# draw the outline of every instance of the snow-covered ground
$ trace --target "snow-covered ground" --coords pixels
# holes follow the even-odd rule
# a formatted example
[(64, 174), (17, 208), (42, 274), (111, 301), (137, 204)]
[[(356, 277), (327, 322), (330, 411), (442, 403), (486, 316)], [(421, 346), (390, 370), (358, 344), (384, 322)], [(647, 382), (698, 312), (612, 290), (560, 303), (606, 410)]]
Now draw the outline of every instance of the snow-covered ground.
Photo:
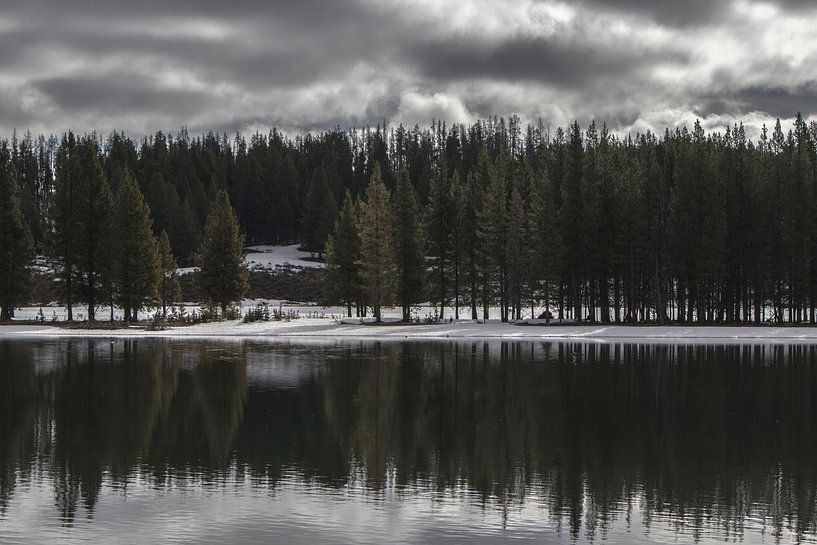
[(325, 263), (312, 260), (313, 254), (298, 250), (299, 244), (286, 246), (263, 245), (247, 247), (248, 252), (246, 256), (246, 260), (251, 270), (269, 270), (273, 271), (278, 268), (286, 267), (297, 268), (320, 268), (325, 267)]
[(188, 337), (303, 338), (363, 338), (388, 340), (425, 339), (463, 339), (592, 340), (600, 342), (703, 343), (747, 343), (768, 342), (783, 343), (800, 342), (817, 343), (817, 328), (801, 327), (639, 326), (561, 325), (519, 325), (494, 321), (483, 323), (462, 320), (438, 325), (407, 325), (394, 323), (378, 326), (359, 323), (343, 323), (336, 317), (304, 317), (291, 321), (243, 323), (239, 321), (231, 321), (170, 328), (164, 331), (154, 332), (134, 327), (128, 329), (112, 330), (65, 329), (50, 325), (18, 325), (0, 326), (0, 337), (29, 338), (91, 336), (118, 337), (124, 336), (147, 337)]
[[(298, 249), (299, 244), (293, 244), (288, 246), (274, 246), (270, 245), (246, 246), (247, 254), (244, 260), (251, 271), (265, 271), (274, 272), (280, 269), (318, 269), (326, 266), (323, 262), (312, 260), (313, 254)], [(180, 267), (177, 271), (181, 274), (186, 274), (195, 271), (199, 267)]]
[[(476, 339), (480, 338), (544, 340), (585, 340), (601, 342), (701, 343), (788, 342), (817, 343), (817, 327), (735, 326), (637, 326), (560, 323), (554, 319), (549, 326), (542, 320), (527, 320), (525, 324), (501, 323), (498, 319), (480, 323), (465, 319), (439, 324), (400, 325), (401, 310), (397, 308), (383, 309), (385, 325), (378, 326), (347, 318), (345, 307), (298, 303), (275, 300), (244, 300), (242, 304), (242, 315), (262, 302), (270, 308), (298, 318), (294, 320), (246, 323), (231, 321), (172, 327), (160, 332), (147, 331), (143, 326), (117, 330), (65, 329), (49, 323), (55, 315), (59, 321), (65, 320), (66, 310), (60, 306), (42, 306), (45, 324), (0, 326), (0, 338), (91, 336), (119, 337), (123, 336), (198, 337), (324, 339), (338, 338), (404, 339)], [(27, 307), (16, 310), (15, 320), (37, 320), (41, 307)], [(422, 320), (435, 314), (435, 309), (427, 304), (416, 308), (413, 316)], [(186, 303), (181, 306), (187, 314), (200, 310), (198, 304)], [(106, 306), (97, 310), (98, 320), (107, 320), (110, 312)], [(75, 307), (74, 315), (77, 320), (83, 320), (87, 311), (82, 307)], [(461, 316), (470, 316), (470, 309), (461, 306)], [(143, 311), (139, 317), (148, 318), (154, 311)], [(445, 308), (446, 319), (453, 315), (452, 308)], [(499, 316), (499, 308), (491, 308), (491, 316)], [(116, 318), (121, 319), (120, 313), (115, 311)]]
[[(308, 303), (295, 303), (279, 300), (257, 299), (245, 299), (241, 305), (242, 315), (259, 304), (266, 303), (271, 310), (279, 310), (285, 313), (296, 313), (302, 317), (312, 317), (316, 316), (334, 318), (345, 316), (346, 310), (340, 307), (326, 307)], [(14, 320), (19, 321), (41, 321), (41, 311), (45, 323), (50, 323), (56, 321), (65, 321), (67, 317), (67, 309), (63, 306), (56, 303), (47, 305), (16, 308)], [(202, 310), (200, 304), (191, 302), (183, 302), (173, 307), (189, 314)], [(102, 305), (96, 308), (96, 320), (105, 321), (110, 318), (110, 306)], [(73, 311), (75, 321), (84, 321), (87, 317), (87, 307), (80, 305), (75, 305)], [(142, 320), (146, 320), (153, 316), (157, 309), (153, 308), (140, 311), (138, 316)], [(120, 309), (114, 308), (114, 316), (115, 320), (122, 320), (122, 313)], [(395, 310), (392, 315), (399, 316), (399, 312)]]
[[(247, 246), (245, 260), (250, 270), (275, 272), (277, 270), (285, 268), (295, 269), (320, 268), (326, 267), (324, 263), (311, 259), (317, 255), (299, 250), (299, 244), (285, 246), (265, 245)], [(179, 274), (185, 274), (195, 271), (197, 267), (184, 267), (178, 269)]]

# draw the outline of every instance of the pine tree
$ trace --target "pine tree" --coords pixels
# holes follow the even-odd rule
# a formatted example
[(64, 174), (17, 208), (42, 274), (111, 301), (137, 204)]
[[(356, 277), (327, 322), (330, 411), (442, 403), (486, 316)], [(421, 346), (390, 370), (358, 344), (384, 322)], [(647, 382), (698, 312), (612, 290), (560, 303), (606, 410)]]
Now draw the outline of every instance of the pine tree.
[(23, 219), (13, 167), (6, 144), (0, 145), (0, 321), (10, 320), (13, 316), (14, 308), (22, 301), (27, 291), (31, 276), (31, 267), (34, 251), (34, 245), (30, 230)]
[(158, 289), (158, 298), (161, 306), (163, 319), (167, 317), (167, 311), (168, 307), (181, 298), (181, 292), (178, 269), (178, 263), (173, 253), (167, 233), (163, 231), (158, 240), (158, 250), (161, 273)]
[(79, 144), (75, 155), (77, 174), (76, 192), (77, 196), (75, 212), (72, 219), (76, 222), (77, 239), (74, 270), (75, 282), (79, 288), (82, 299), (87, 305), (89, 321), (94, 321), (96, 307), (99, 303), (102, 278), (102, 274), (106, 267), (105, 260), (109, 258), (106, 252), (105, 241), (109, 233), (107, 229), (112, 207), (112, 198), (108, 184), (101, 167), (96, 142), (87, 136)]
[(357, 303), (361, 298), (362, 285), (361, 270), (361, 245), (356, 208), (349, 191), (347, 190), (341, 210), (335, 224), (334, 231), (330, 234), (326, 247), (326, 259), (328, 280), (335, 298), (346, 305), (348, 316), (352, 317), (352, 304)]
[(123, 310), (125, 321), (138, 320), (138, 311), (156, 299), (161, 271), (156, 239), (153, 234), (149, 210), (138, 187), (129, 174), (124, 174), (115, 199), (111, 230), (115, 243), (112, 248), (115, 301)]
[(362, 269), (368, 304), (373, 308), (375, 318), (378, 323), (382, 320), (382, 306), (390, 305), (394, 299), (393, 295), (395, 275), (394, 250), (392, 228), (394, 224), (389, 192), (382, 180), (379, 163), (375, 163), (372, 172), (371, 180), (367, 189), (367, 199), (363, 210), (360, 233), (361, 237)]
[(149, 206), (155, 232), (159, 233), (163, 231), (171, 233), (174, 227), (179, 221), (178, 212), (179, 204), (179, 198), (175, 188), (170, 183), (166, 182), (164, 178), (160, 172), (155, 172), (151, 177), (144, 192), (144, 197)]
[(452, 230), (453, 208), (451, 183), (447, 175), (446, 161), (442, 159), (436, 162), (431, 180), (426, 216), (426, 234), (429, 244), (428, 251), (433, 260), (431, 264), (431, 299), (439, 307), (439, 319), (444, 319), (445, 307), (451, 300), (449, 283), (451, 263), (453, 259), (452, 252)]
[(314, 171), (312, 177), (304, 204), (304, 213), (301, 221), (302, 225), (301, 229), (303, 246), (307, 251), (323, 254), (327, 237), (333, 228), (337, 214), (337, 207), (334, 196), (329, 187), (326, 175), (322, 167)]
[(485, 270), (485, 290), (483, 305), (489, 304), (492, 295), (499, 295), (501, 321), (508, 321), (507, 308), (508, 304), (507, 289), (507, 262), (506, 258), (508, 227), (508, 199), (507, 166), (504, 158), (500, 157), (490, 170), (489, 182), (483, 196), (482, 204), (478, 213), (479, 220), (478, 235), (483, 245)]
[(539, 301), (545, 308), (545, 316), (551, 316), (550, 304), (557, 301), (558, 288), (561, 284), (560, 272), (563, 268), (560, 261), (563, 251), (561, 245), (561, 234), (557, 220), (556, 204), (553, 194), (555, 190), (553, 182), (544, 171), (533, 177), (529, 199), (528, 214), (528, 230), (529, 244), (528, 249), (529, 283), (539, 289)]
[(573, 319), (582, 320), (581, 307), (581, 285), (586, 257), (583, 252), (584, 238), (584, 200), (582, 192), (583, 159), (583, 139), (578, 123), (574, 122), (570, 129), (569, 140), (566, 145), (564, 176), (561, 186), (562, 192), (562, 206), (560, 212), (560, 222), (565, 254), (564, 259), (567, 270), (569, 305), (573, 312)]
[(483, 312), (483, 319), (487, 320), (489, 316), (489, 309), (492, 298), (490, 266), (488, 256), (488, 251), (484, 234), (483, 212), (485, 207), (485, 199), (489, 192), (493, 168), (488, 152), (483, 148), (478, 153), (476, 168), (469, 178), (468, 208), (465, 219), (466, 225), (466, 231), (469, 235), (467, 244), (468, 248), (469, 273), (471, 285), (472, 311), (472, 319), (476, 319), (477, 300), (481, 301)]
[(55, 161), (55, 174), (54, 193), (49, 212), (51, 218), (52, 234), (49, 246), (49, 254), (61, 283), (63, 301), (67, 309), (67, 320), (73, 320), (73, 307), (76, 297), (74, 281), (79, 239), (78, 202), (79, 198), (78, 161), (78, 151), (75, 136), (70, 132), (63, 136)]
[(454, 311), (455, 319), (459, 319), (459, 312), (461, 292), (461, 281), (465, 259), (464, 244), (467, 237), (465, 226), (468, 201), (467, 188), (461, 181), (457, 170), (454, 170), (451, 180), (451, 194), (452, 198), (451, 221), (451, 246), (453, 277)]
[(397, 299), (402, 309), (403, 320), (407, 322), (411, 320), (411, 308), (422, 300), (422, 287), (425, 274), (425, 263), (421, 225), (419, 220), (420, 212), (417, 193), (411, 183), (407, 170), (403, 169), (399, 176), (394, 198), (394, 249), (396, 269)]
[(521, 193), (517, 187), (513, 187), (510, 192), (509, 209), (505, 247), (505, 263), (507, 282), (507, 294), (506, 299), (509, 300), (514, 311), (516, 320), (521, 318), (521, 301), (526, 277), (527, 261), (526, 249), (528, 241), (526, 228), (527, 224), (527, 215)]
[(240, 231), (237, 219), (231, 206), (227, 193), (221, 190), (212, 204), (205, 224), (203, 240), (198, 253), (198, 258), (200, 269), (199, 281), (202, 294), (208, 304), (219, 305), (223, 316), (226, 316), (228, 307), (231, 303), (242, 300), (248, 286), (248, 271), (243, 254), (244, 238)]

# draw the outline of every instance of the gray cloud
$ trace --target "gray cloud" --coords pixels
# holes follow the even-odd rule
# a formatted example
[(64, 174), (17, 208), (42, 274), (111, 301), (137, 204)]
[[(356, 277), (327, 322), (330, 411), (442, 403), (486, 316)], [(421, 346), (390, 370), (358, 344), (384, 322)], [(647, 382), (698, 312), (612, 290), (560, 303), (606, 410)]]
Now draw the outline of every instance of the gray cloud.
[(288, 131), (318, 130), (382, 122), (429, 122), (431, 117), (445, 116), (467, 121), (490, 115), (517, 115), (554, 124), (595, 119), (621, 131), (679, 123), (701, 115), (712, 125), (750, 114), (789, 117), (796, 111), (817, 115), (817, 47), (810, 35), (817, 18), (811, 1), (699, 0), (582, 0), (573, 4), (547, 0), (408, 0), (402, 3), (384, 3), (373, 0), (242, 0), (112, 1), (80, 0), (6, 0), (0, 16), (0, 132), (8, 135), (13, 127), (41, 131), (125, 129), (137, 136), (155, 130), (172, 131), (184, 124), (194, 131), (262, 130), (273, 125)]
[(652, 19), (660, 23), (680, 26), (716, 24), (721, 16), (728, 7), (728, 1), (696, 0), (584, 0), (586, 5), (598, 8), (613, 10), (620, 14), (640, 16)]
[(703, 115), (723, 113), (739, 115), (743, 112), (752, 112), (757, 111), (766, 113), (773, 117), (787, 118), (794, 113), (792, 107), (806, 116), (817, 115), (817, 81), (812, 80), (790, 87), (785, 87), (772, 83), (765, 85), (749, 85), (736, 90), (719, 94), (711, 94), (701, 97), (701, 111)]
[(32, 86), (41, 93), (57, 108), (64, 111), (99, 113), (103, 115), (129, 114), (150, 112), (159, 105), (182, 116), (191, 116), (201, 109), (215, 106), (215, 99), (206, 94), (184, 89), (164, 89), (154, 85), (150, 82), (130, 76), (126, 73), (108, 75), (104, 77), (92, 76), (73, 78), (49, 78), (33, 81)]
[(579, 41), (569, 42), (539, 38), (534, 39), (513, 37), (496, 45), (484, 45), (470, 41), (434, 41), (418, 45), (410, 56), (426, 75), (438, 80), (473, 78), (500, 79), (516, 81), (538, 81), (565, 88), (579, 88), (611, 77), (622, 78), (633, 77), (634, 73), (657, 61), (668, 60), (678, 62), (686, 59), (676, 52), (665, 51), (655, 52), (638, 51), (634, 48), (609, 48), (589, 46)]

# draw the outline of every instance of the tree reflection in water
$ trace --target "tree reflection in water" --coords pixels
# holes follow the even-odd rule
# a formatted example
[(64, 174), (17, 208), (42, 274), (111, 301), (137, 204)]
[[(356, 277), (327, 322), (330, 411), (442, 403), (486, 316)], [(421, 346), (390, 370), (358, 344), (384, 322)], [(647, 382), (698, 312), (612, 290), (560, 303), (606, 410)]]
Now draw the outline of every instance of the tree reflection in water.
[(643, 525), (671, 522), (679, 532), (714, 529), (724, 538), (741, 538), (747, 519), (759, 519), (767, 533), (805, 535), (815, 531), (817, 448), (817, 347), (801, 345), (679, 345), (516, 342), (402, 343), (345, 342), (302, 345), (258, 342), (179, 342), (143, 339), (123, 341), (0, 342), (0, 522), (21, 483), (52, 486), (57, 518), (66, 525), (93, 518), (102, 486), (126, 489), (138, 479), (156, 490), (250, 482), (257, 488), (274, 488), (294, 475), (305, 486), (334, 489), (360, 487), (373, 498), (424, 493), (508, 512), (531, 502), (570, 536), (603, 537), (615, 524), (631, 525), (635, 512)]

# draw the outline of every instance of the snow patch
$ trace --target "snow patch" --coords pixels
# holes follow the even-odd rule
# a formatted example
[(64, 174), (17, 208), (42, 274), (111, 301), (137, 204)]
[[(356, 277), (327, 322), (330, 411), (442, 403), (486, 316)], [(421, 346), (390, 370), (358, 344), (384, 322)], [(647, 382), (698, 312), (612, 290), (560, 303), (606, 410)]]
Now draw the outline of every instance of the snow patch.
[[(276, 245), (258, 245), (246, 247), (245, 262), (250, 270), (265, 272), (275, 272), (282, 269), (296, 269), (325, 268), (325, 263), (315, 260), (317, 255), (299, 249), (299, 244), (282, 246)], [(183, 267), (177, 269), (178, 274), (183, 275), (197, 271), (199, 267)]]
[(313, 256), (317, 258), (316, 254), (299, 250), (299, 244), (286, 246), (265, 245), (251, 246), (246, 248), (248, 252), (245, 260), (251, 270), (268, 271), (274, 271), (281, 268), (297, 268), (301, 269), (310, 268), (321, 268), (325, 267), (325, 263), (312, 260)]

